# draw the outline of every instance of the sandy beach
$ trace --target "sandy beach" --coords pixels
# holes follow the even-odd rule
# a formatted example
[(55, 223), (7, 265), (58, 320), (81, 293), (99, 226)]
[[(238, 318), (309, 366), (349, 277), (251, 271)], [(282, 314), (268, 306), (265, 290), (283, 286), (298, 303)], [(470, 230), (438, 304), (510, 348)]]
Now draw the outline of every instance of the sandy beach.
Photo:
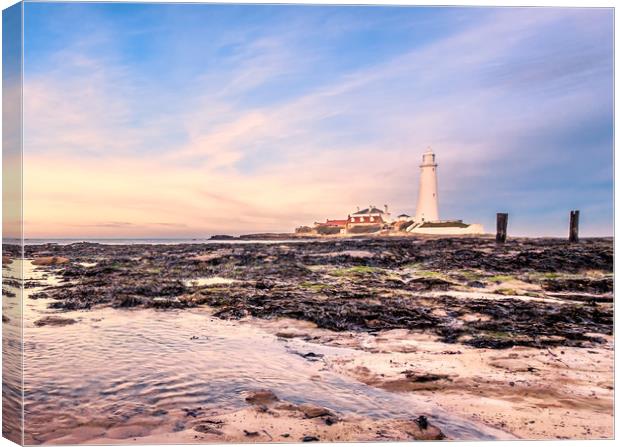
[(424, 336), (416, 336), (400, 330), (378, 334), (376, 338), (360, 347), (366, 353), (355, 358), (335, 360), (333, 364), (334, 370), (353, 377), (362, 382), (394, 392), (413, 393), (424, 396), (448, 412), (462, 416), (508, 432), (521, 439), (551, 439), (555, 438), (576, 439), (609, 438), (612, 434), (613, 418), (613, 343), (585, 353), (576, 348), (551, 348), (544, 350), (525, 347), (515, 347), (500, 351), (459, 346), (455, 352), (454, 346), (439, 342)]

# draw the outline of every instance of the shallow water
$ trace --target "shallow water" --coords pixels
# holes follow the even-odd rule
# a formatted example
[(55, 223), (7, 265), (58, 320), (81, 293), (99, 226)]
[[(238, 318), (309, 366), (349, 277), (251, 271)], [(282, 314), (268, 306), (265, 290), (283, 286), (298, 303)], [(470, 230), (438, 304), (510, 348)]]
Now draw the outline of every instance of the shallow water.
[[(477, 424), (447, 415), (411, 394), (397, 394), (374, 388), (325, 370), (316, 379), (317, 367), (300, 356), (299, 352), (312, 352), (333, 355), (352, 355), (353, 350), (315, 345), (297, 339), (287, 340), (280, 339), (251, 324), (225, 321), (211, 317), (208, 309), (173, 310), (136, 309), (130, 310), (105, 308), (88, 311), (62, 312), (62, 316), (77, 319), (77, 323), (63, 327), (35, 326), (34, 322), (43, 316), (57, 312), (47, 308), (49, 300), (28, 300), (28, 295), (42, 288), (26, 289), (24, 330), (25, 336), (25, 396), (26, 444), (52, 442), (85, 427), (114, 428), (138, 424), (155, 427), (172, 422), (166, 411), (197, 407), (231, 410), (247, 407), (242, 392), (264, 388), (272, 390), (281, 398), (296, 403), (314, 403), (342, 413), (351, 413), (380, 418), (407, 417), (425, 414), (451, 438), (468, 439), (491, 439), (501, 433)], [(44, 271), (25, 263), (25, 278), (42, 279)], [(46, 281), (56, 282), (51, 274)]]
[(97, 264), (97, 262), (76, 262), (76, 264), (81, 266), (87, 268), (95, 267)]
[(184, 284), (188, 287), (197, 287), (209, 285), (223, 285), (232, 284), (239, 281), (232, 279), (215, 276), (213, 277), (196, 278), (184, 281)]
[[(22, 277), (21, 264), (13, 262), (2, 269), (3, 290), (2, 303), (2, 393), (2, 436), (17, 443), (22, 443), (22, 358), (21, 351), (22, 327), (21, 323), (22, 311), (22, 293), (19, 289), (11, 285), (13, 281), (21, 282)], [(5, 290), (14, 293), (14, 297), (4, 293)]]

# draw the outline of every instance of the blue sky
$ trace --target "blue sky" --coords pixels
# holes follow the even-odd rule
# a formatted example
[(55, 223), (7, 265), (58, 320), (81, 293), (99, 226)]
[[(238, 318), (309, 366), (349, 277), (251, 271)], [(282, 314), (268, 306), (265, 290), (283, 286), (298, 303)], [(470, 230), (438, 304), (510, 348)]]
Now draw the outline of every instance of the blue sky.
[(426, 146), (433, 146), (439, 163), (440, 216), (481, 223), (492, 232), (495, 212), (509, 211), (514, 235), (565, 235), (569, 209), (581, 209), (584, 235), (611, 235), (613, 222), (613, 14), (611, 9), (543, 8), (471, 8), (27, 3), (25, 10), (25, 194), (32, 204), (25, 217), (31, 236), (200, 236), (217, 232), (282, 231), (327, 218), (343, 218), (357, 206), (389, 204), (394, 212), (415, 213), (419, 161)]

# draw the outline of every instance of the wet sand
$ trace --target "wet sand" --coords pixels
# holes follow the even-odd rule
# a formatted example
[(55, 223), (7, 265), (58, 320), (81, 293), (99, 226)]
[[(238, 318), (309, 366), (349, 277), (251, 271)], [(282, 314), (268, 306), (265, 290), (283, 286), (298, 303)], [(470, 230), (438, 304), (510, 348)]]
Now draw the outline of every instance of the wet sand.
[[(38, 262), (37, 270), (58, 277), (58, 283), (50, 287), (35, 279), (26, 282), (30, 300), (39, 300), (55, 318), (40, 315), (31, 323), (41, 331), (66, 331), (82, 324), (80, 316), (111, 308), (118, 312), (147, 308), (178, 314), (197, 308), (236, 327), (262, 331), (304, 362), (300, 367), (310, 382), (339, 376), (399, 398), (414, 399), (415, 415), (379, 417), (326, 406), (327, 414), (309, 418), (299, 407), (313, 402), (278, 394), (278, 401), (230, 407), (189, 408), (193, 414), (171, 405), (163, 423), (137, 418), (116, 427), (89, 424), (43, 442), (71, 442), (262, 442), (363, 440), (472, 439), (471, 435), (502, 439), (596, 439), (613, 437), (613, 240), (595, 239), (571, 245), (559, 240), (516, 240), (500, 247), (486, 239), (403, 239), (391, 238), (242, 245), (209, 244), (107, 246), (94, 244), (27, 246), (27, 256), (32, 259), (67, 258), (65, 263)], [(455, 428), (447, 415), (483, 431), (469, 433)]]
[(375, 334), (341, 333), (319, 329), (314, 325), (290, 319), (255, 323), (285, 337), (308, 339), (318, 344), (355, 348), (356, 354), (343, 358), (321, 358), (330, 370), (356, 379), (366, 384), (396, 393), (413, 393), (453, 414), (493, 427), (522, 439), (609, 439), (613, 437), (613, 366), (614, 346), (612, 337), (605, 337), (605, 342), (592, 349), (561, 347), (539, 349), (519, 346), (501, 350), (473, 348), (467, 345), (442, 343), (430, 335), (401, 330), (383, 331)]
[[(145, 436), (141, 436), (150, 430), (142, 425), (126, 427), (113, 433), (108, 432), (107, 437), (91, 437), (92, 433), (87, 434), (89, 439), (84, 440), (77, 437), (58, 438), (57, 443), (124, 444), (131, 440), (142, 444), (157, 443), (253, 443), (284, 442), (288, 443), (305, 442), (377, 441), (438, 440), (443, 438), (440, 430), (432, 426), (422, 429), (416, 420), (377, 420), (356, 416), (339, 417), (333, 416), (309, 417), (304, 414), (303, 407), (287, 402), (277, 402), (267, 405), (259, 405), (234, 412), (207, 416), (197, 415), (192, 428), (175, 432), (169, 427), (158, 427)], [(184, 415), (179, 413), (178, 417), (182, 419)]]

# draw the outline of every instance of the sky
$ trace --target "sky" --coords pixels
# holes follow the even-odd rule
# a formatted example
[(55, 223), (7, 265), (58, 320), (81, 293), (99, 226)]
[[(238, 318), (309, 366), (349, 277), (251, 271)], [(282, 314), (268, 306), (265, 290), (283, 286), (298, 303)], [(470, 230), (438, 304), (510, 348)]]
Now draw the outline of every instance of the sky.
[(21, 239), (22, 223), (21, 207), (22, 201), (21, 188), (22, 184), (21, 169), (21, 124), (22, 110), (20, 106), (21, 100), (21, 68), (22, 60), (21, 17), (20, 8), (13, 6), (3, 11), (2, 20), (2, 81), (3, 85), (2, 98), (2, 225), (3, 241)]
[(613, 13), (611, 9), (557, 8), (371, 7), (338, 6), (26, 3), (24, 21), (24, 205), (25, 237), (205, 237), (210, 235), (292, 230), (297, 226), (346, 216), (360, 206), (388, 204), (392, 213), (415, 214), (421, 157), (428, 145), (437, 153), (440, 218), (480, 223), (493, 233), (496, 212), (510, 213), (509, 233), (530, 236), (566, 236), (570, 209), (581, 210), (581, 234), (589, 236), (613, 234)]

